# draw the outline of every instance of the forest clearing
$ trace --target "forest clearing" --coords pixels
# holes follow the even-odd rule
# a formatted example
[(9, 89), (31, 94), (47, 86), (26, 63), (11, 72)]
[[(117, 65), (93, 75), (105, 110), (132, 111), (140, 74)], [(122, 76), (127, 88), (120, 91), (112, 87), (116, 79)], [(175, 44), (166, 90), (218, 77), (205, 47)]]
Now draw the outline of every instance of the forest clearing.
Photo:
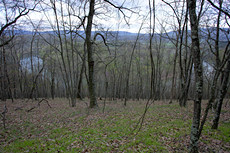
[[(12, 103), (8, 100), (8, 112), (6, 116), (6, 130), (0, 131), (0, 152), (188, 152), (189, 144), (189, 133), (192, 120), (193, 106), (190, 100), (187, 107), (179, 107), (177, 101), (170, 104), (166, 101), (156, 101), (151, 104), (146, 114), (141, 129), (139, 121), (144, 112), (147, 100), (133, 101), (127, 101), (128, 105), (124, 108), (122, 100), (110, 101), (106, 100), (105, 110), (103, 114), (104, 100), (98, 101), (99, 107), (91, 110), (84, 104), (88, 99), (77, 102), (77, 107), (69, 107), (67, 99), (56, 99), (54, 100), (48, 100), (51, 108), (44, 101), (40, 103), (40, 106), (28, 112), (32, 108), (37, 105), (37, 102), (18, 100)], [(210, 128), (212, 117), (212, 112), (208, 118), (199, 142), (199, 148), (200, 152), (230, 152), (230, 105), (229, 100), (225, 100), (221, 116), (218, 130), (214, 130)], [(206, 105), (207, 101), (202, 104), (202, 109)], [(0, 128), (3, 129), (3, 125), (1, 123)], [(2, 109), (3, 103), (0, 103)]]

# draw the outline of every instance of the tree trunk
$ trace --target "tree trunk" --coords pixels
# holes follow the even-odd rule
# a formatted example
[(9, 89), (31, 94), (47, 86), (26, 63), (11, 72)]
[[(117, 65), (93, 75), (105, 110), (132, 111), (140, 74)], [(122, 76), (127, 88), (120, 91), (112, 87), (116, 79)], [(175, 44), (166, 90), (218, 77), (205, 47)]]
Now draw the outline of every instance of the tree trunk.
[(86, 30), (86, 41), (88, 57), (88, 68), (89, 82), (88, 86), (89, 90), (90, 102), (90, 108), (93, 108), (97, 106), (96, 95), (95, 91), (94, 68), (93, 51), (93, 45), (91, 39), (91, 33), (93, 21), (93, 18), (95, 10), (94, 11), (95, 0), (90, 0), (89, 12), (88, 16), (88, 20)]
[(129, 63), (128, 62), (129, 66), (128, 64), (127, 77), (126, 82), (125, 93), (125, 97), (124, 106), (128, 105), (127, 104), (128, 95), (129, 91), (129, 80), (130, 72), (132, 64), (132, 61), (134, 54), (137, 44), (138, 40), (139, 40), (140, 32), (142, 28), (143, 23), (142, 23), (139, 29), (138, 34), (135, 41), (132, 51)]
[[(152, 42), (155, 30), (155, 0), (154, 0), (151, 5), (151, 1), (149, 0), (149, 4), (150, 20), (150, 32), (149, 47), (150, 58), (151, 64), (151, 74), (150, 83), (151, 81), (150, 86), (150, 99), (154, 98), (155, 94), (155, 83), (156, 75), (155, 70), (156, 72), (155, 68), (155, 64), (153, 59), (152, 46)], [(153, 18), (152, 16), (153, 14)]]
[(55, 96), (55, 67), (51, 69), (54, 69), (52, 70), (51, 71), (51, 96), (53, 100)]
[(1, 83), (0, 81), (1, 87), (1, 91), (0, 89), (1, 95), (1, 100), (4, 101), (6, 100), (5, 93), (5, 83), (4, 79), (5, 81), (5, 76), (3, 70), (4, 72), (4, 68), (3, 55), (3, 48), (2, 51), (0, 53), (0, 79)]
[(203, 90), (203, 76), (201, 59), (200, 52), (200, 47), (198, 33), (198, 21), (196, 13), (196, 0), (187, 0), (187, 6), (189, 10), (190, 21), (191, 31), (192, 44), (191, 49), (194, 65), (195, 76), (196, 90), (195, 98), (194, 103), (193, 121), (192, 124), (190, 138), (190, 152), (195, 153), (199, 152), (198, 151), (199, 130), (200, 123), (201, 109), (201, 105)]
[(7, 85), (3, 86), (5, 87), (5, 91), (8, 90), (8, 94), (9, 96), (7, 97), (11, 98), (12, 102), (14, 102), (14, 101), (11, 88), (11, 84), (10, 79), (8, 73), (7, 67), (6, 58), (5, 48), (3, 46), (3, 56), (4, 70), (4, 75), (2, 75), (6, 77), (4, 81), (5, 81), (6, 84), (7, 81), (8, 85), (6, 86)]
[[(30, 82), (34, 82), (34, 74), (33, 59), (33, 47), (36, 34), (36, 30), (35, 32), (32, 36), (32, 39), (30, 43), (30, 59), (31, 73), (32, 77), (31, 78), (32, 81)], [(29, 98), (31, 99), (35, 98), (33, 96), (33, 93), (32, 96), (31, 94)], [(33, 87), (34, 85), (33, 83), (31, 90), (35, 87)]]
[(176, 67), (177, 61), (178, 52), (176, 48), (176, 50), (174, 58), (173, 70), (173, 74), (171, 88), (171, 92), (170, 99), (169, 103), (171, 104), (173, 99), (175, 98), (175, 92), (174, 92), (176, 87), (175, 82)]
[(212, 127), (212, 129), (217, 129), (218, 127), (219, 120), (222, 106), (223, 100), (227, 92), (228, 86), (229, 77), (230, 69), (230, 60), (228, 59), (227, 67), (226, 67), (223, 76), (224, 74), (223, 80), (221, 86), (221, 88), (218, 94), (217, 105), (217, 106), (214, 117)]
[(77, 93), (77, 99), (78, 97), (81, 101), (82, 100), (81, 91), (82, 84), (83, 76), (85, 69), (85, 65), (86, 61), (85, 63), (86, 57), (86, 51), (85, 47), (86, 49), (85, 45), (86, 46), (84, 43), (84, 51), (82, 59), (82, 65), (79, 78), (78, 85), (77, 90), (78, 88)]
[[(205, 112), (202, 119), (199, 131), (199, 138), (200, 136), (202, 131), (208, 115), (209, 110), (213, 104), (216, 98), (216, 94), (217, 84), (220, 74), (222, 71), (220, 65), (221, 63), (222, 65), (225, 59), (225, 58), (222, 59), (224, 60), (220, 61), (219, 54), (219, 31), (220, 23), (221, 11), (219, 11), (217, 21), (216, 31), (215, 48), (215, 54), (214, 54), (216, 59), (215, 62), (216, 62), (215, 65), (216, 68), (214, 77), (212, 82), (211, 91), (210, 96), (211, 94), (211, 96), (206, 107)], [(222, 1), (221, 0), (219, 1), (220, 9), (222, 6)], [(228, 49), (228, 45), (227, 44), (226, 49)], [(210, 45), (210, 50), (212, 50), (212, 48)], [(225, 55), (223, 55), (224, 57), (225, 57)]]

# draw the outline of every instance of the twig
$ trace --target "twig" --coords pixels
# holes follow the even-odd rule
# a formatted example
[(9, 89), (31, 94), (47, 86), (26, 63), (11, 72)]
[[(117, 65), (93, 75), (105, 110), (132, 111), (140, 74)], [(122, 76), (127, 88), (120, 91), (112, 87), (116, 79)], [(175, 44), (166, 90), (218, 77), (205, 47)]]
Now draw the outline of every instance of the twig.
[(211, 0), (207, 0), (212, 6), (222, 12), (227, 16), (230, 18), (230, 14), (227, 9), (223, 9), (215, 5)]
[(130, 16), (129, 18), (125, 13), (124, 10), (127, 10), (132, 13), (137, 13), (132, 10), (123, 6), (123, 3), (121, 6), (117, 6), (113, 3), (108, 0), (103, 0), (115, 8), (119, 10), (119, 12), (121, 12), (125, 21), (128, 26), (129, 24), (129, 23), (127, 19), (128, 18), (129, 20)]

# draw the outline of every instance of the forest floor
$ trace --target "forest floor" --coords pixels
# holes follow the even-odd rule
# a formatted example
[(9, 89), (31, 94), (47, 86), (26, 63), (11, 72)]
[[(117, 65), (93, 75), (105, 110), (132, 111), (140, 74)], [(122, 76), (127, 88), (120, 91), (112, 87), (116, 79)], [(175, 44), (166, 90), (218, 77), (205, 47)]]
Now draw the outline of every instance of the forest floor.
[[(36, 101), (32, 102), (23, 100), (15, 100), (14, 104), (10, 100), (6, 102), (8, 109), (6, 116), (6, 130), (3, 130), (3, 125), (1, 120), (0, 125), (0, 152), (90, 152), (188, 152), (190, 130), (192, 119), (193, 103), (189, 100), (187, 108), (179, 108), (177, 101), (169, 105), (167, 101), (155, 101), (149, 108), (147, 112), (142, 126), (139, 132), (140, 125), (138, 122), (145, 109), (146, 100), (136, 101), (128, 101), (127, 106), (123, 107), (123, 101), (107, 101), (104, 114), (103, 111), (103, 101), (99, 101), (99, 108), (93, 109), (88, 109), (87, 104), (88, 100), (78, 101), (75, 108), (70, 107), (67, 99), (56, 99), (54, 100), (48, 99), (51, 109), (44, 100), (39, 107)], [(225, 100), (221, 116), (219, 130), (213, 130), (210, 128), (212, 117), (212, 112), (208, 118), (201, 136), (199, 143), (200, 152), (230, 152), (230, 101)], [(0, 110), (2, 113), (5, 102), (0, 101)], [(203, 110), (207, 102), (203, 101)], [(34, 107), (34, 109), (27, 111)]]

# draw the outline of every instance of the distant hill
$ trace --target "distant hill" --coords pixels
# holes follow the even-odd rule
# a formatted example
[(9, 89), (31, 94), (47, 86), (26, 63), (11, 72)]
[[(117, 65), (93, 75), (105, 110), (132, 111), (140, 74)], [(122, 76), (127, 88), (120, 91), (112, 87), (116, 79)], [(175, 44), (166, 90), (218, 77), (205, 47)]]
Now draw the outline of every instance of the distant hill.
[[(203, 41), (207, 39), (209, 37), (213, 39), (216, 39), (216, 28), (214, 27), (210, 27), (212, 28), (200, 28), (199, 31), (200, 40)], [(230, 28), (221, 28), (220, 31), (219, 36), (219, 40), (225, 42), (229, 40), (230, 40)], [(170, 31), (172, 32), (164, 33), (163, 36), (165, 37), (174, 38), (175, 40), (177, 33), (176, 31)], [(192, 34), (191, 33), (190, 29), (188, 32), (188, 35)]]
[[(209, 34), (212, 39), (216, 39), (216, 28), (214, 27), (210, 27), (212, 28), (202, 28), (200, 29), (200, 33), (203, 38), (208, 38), (208, 36)], [(230, 40), (230, 28), (221, 28), (219, 34), (219, 40), (222, 41), (226, 41)]]
[[(99, 32), (103, 35), (108, 39), (114, 39), (118, 34), (118, 39), (121, 40), (127, 40), (131, 41), (135, 40), (138, 34), (125, 31), (110, 31), (106, 32), (96, 31), (92, 31), (92, 35), (94, 35)], [(210, 34), (210, 36), (213, 39), (217, 38), (216, 37), (216, 28), (214, 27), (210, 27), (212, 28), (200, 28), (200, 39), (202, 40), (206, 40)], [(157, 39), (161, 38), (160, 37), (160, 35), (164, 37), (162, 38), (166, 40), (168, 39), (172, 39), (170, 38), (176, 39), (176, 36), (177, 32), (175, 31), (169, 31), (171, 32), (160, 34), (158, 33), (157, 33), (153, 36)], [(220, 41), (228, 41), (230, 38), (230, 28), (222, 28), (220, 31), (220, 38), (219, 36)], [(23, 30), (16, 30), (13, 32), (17, 35), (31, 35), (35, 32)], [(145, 40), (149, 39), (149, 34), (141, 33), (139, 39), (144, 41)], [(40, 34), (51, 34), (51, 35), (55, 34), (55, 31), (41, 31)], [(79, 34), (83, 37), (85, 37), (85, 32), (83, 31), (78, 31), (78, 35)], [(188, 33), (190, 36), (191, 31), (189, 29)], [(61, 34), (64, 34), (64, 31), (61, 31)], [(68, 36), (68, 31), (67, 34)], [(98, 39), (100, 39), (99, 37)]]

